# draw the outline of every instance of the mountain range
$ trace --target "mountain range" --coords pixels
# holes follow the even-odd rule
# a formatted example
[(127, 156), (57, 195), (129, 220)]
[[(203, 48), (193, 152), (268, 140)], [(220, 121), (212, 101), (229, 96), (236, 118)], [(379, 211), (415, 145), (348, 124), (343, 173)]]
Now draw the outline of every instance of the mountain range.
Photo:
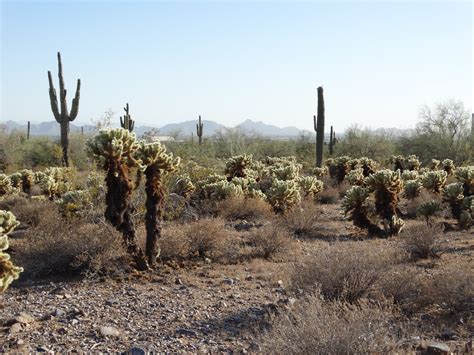
[[(302, 134), (315, 134), (306, 130), (301, 130), (295, 127), (286, 127), (282, 128), (259, 121), (257, 122), (248, 119), (234, 127), (228, 127), (213, 121), (203, 120), (204, 128), (204, 136), (208, 137), (220, 132), (225, 132), (232, 129), (237, 129), (246, 134), (255, 134), (263, 137), (276, 138), (292, 138), (300, 136)], [(192, 120), (178, 123), (167, 124), (159, 128), (150, 126), (136, 126), (134, 132), (139, 136), (148, 131), (152, 130), (158, 130), (159, 135), (167, 136), (169, 135), (181, 137), (186, 137), (196, 133), (196, 120)], [(49, 136), (54, 137), (60, 135), (59, 124), (55, 121), (47, 121), (49, 122), (31, 123), (30, 134), (33, 136)], [(19, 131), (27, 133), (27, 124), (19, 123), (10, 120), (5, 122), (4, 125), (7, 132)], [(82, 126), (71, 123), (70, 130), (73, 134), (81, 132), (81, 127), (85, 133), (91, 133), (96, 131), (96, 127), (92, 125), (86, 125)]]

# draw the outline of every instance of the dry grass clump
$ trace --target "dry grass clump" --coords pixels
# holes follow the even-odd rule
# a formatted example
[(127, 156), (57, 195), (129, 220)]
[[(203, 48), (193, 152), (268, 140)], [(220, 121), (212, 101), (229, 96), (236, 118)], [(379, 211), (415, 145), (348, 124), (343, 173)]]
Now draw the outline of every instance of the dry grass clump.
[(264, 353), (291, 354), (355, 354), (386, 353), (395, 347), (395, 332), (393, 324), (393, 316), (388, 306), (378, 305), (367, 302), (361, 302), (357, 304), (351, 304), (341, 301), (324, 301), (319, 294), (315, 294), (300, 302), (287, 314), (280, 315), (275, 321), (270, 331), (264, 335), (263, 341)]
[(329, 300), (343, 300), (349, 302), (354, 302), (369, 295), (375, 288), (376, 283), (383, 277), (388, 267), (397, 262), (396, 252), (383, 246), (375, 245), (370, 247), (357, 242), (338, 242), (326, 249), (318, 252), (302, 263), (295, 266), (291, 277), (292, 288), (311, 292), (320, 289), (322, 295)]
[(163, 261), (174, 259), (183, 260), (187, 259), (204, 258), (218, 259), (223, 257), (227, 252), (230, 242), (230, 237), (231, 231), (225, 229), (224, 220), (217, 218), (204, 218), (188, 224), (171, 224), (166, 226), (163, 230), (162, 237), (159, 241), (161, 251), (160, 256)]
[(23, 238), (15, 241), (12, 246), (15, 254), (15, 258), (25, 269), (22, 278), (31, 278), (51, 276), (68, 276), (81, 274), (96, 275), (104, 273), (113, 273), (117, 268), (117, 264), (126, 265), (124, 249), (121, 243), (122, 237), (111, 227), (104, 224), (94, 224), (86, 223), (80, 220), (70, 223), (61, 217), (57, 211), (46, 214), (43, 210), (42, 219), (38, 225), (27, 229)]
[(48, 200), (32, 200), (22, 196), (12, 196), (0, 201), (0, 209), (11, 211), (16, 217), (21, 224), (20, 229), (24, 227), (36, 227), (46, 218), (48, 214), (53, 214), (57, 213), (57, 206), (52, 202)]
[[(429, 297), (430, 303), (440, 305), (445, 312), (450, 313), (454, 313), (465, 314), (471, 317), (474, 313), (474, 267), (471, 260), (466, 262), (457, 262), (448, 266), (444, 270), (433, 277), (430, 284)], [(472, 329), (474, 332), (474, 323)]]
[(339, 195), (339, 188), (337, 187), (332, 186), (328, 184), (325, 184), (324, 187), (323, 191), (322, 191), (318, 194), (316, 198), (322, 204), (334, 204), (338, 203), (340, 198)]
[(443, 251), (442, 243), (443, 239), (443, 230), (441, 226), (432, 225), (432, 226), (422, 223), (415, 224), (417, 225), (410, 226), (403, 230), (402, 235), (402, 247), (411, 257), (414, 260), (424, 259), (432, 257), (439, 257)]
[(232, 198), (229, 198), (219, 202), (217, 206), (217, 214), (227, 220), (235, 221), (236, 220), (259, 221), (265, 219), (271, 218), (274, 214), (269, 204), (261, 199), (249, 198), (243, 198), (236, 197)]
[(416, 268), (412, 266), (404, 266), (398, 265), (388, 270), (384, 276), (377, 281), (376, 288), (379, 294), (384, 298), (392, 301), (402, 311), (406, 314), (410, 315), (424, 308), (430, 304), (429, 295), (430, 291), (430, 280)]
[(274, 225), (267, 225), (252, 232), (248, 238), (248, 242), (252, 249), (251, 253), (252, 257), (258, 257), (268, 259), (281, 253), (287, 254), (292, 248), (293, 241), (286, 230)]
[(317, 217), (320, 213), (320, 208), (311, 201), (306, 200), (299, 206), (297, 206), (283, 215), (281, 219), (279, 220), (281, 228), (285, 228), (289, 230), (295, 237), (302, 238), (310, 238), (316, 236), (317, 232), (318, 219)]

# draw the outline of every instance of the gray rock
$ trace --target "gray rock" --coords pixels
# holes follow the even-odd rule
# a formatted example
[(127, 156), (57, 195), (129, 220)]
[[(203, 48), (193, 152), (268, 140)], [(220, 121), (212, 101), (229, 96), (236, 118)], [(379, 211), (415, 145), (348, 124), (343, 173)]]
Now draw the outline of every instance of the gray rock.
[(439, 354), (448, 355), (450, 352), (449, 346), (446, 344), (444, 343), (435, 342), (428, 344), (427, 349), (425, 354), (428, 355), (432, 355)]
[(119, 337), (121, 336), (121, 332), (117, 328), (110, 326), (102, 326), (101, 328), (100, 326), (100, 331), (103, 336)]
[(196, 331), (195, 331), (191, 329), (182, 328), (178, 328), (176, 331), (177, 334), (189, 337), (195, 337), (197, 335)]
[(130, 355), (145, 355), (146, 353), (146, 351), (138, 347), (133, 347), (125, 354)]

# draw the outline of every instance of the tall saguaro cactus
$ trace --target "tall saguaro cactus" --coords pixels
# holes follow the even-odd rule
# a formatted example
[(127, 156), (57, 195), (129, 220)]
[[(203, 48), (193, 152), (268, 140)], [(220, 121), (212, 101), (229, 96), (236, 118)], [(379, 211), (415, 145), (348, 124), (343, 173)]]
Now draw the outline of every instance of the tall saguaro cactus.
[(332, 157), (333, 154), (334, 146), (336, 142), (335, 133), (334, 129), (333, 131), (333, 126), (331, 126), (330, 129), (330, 136), (329, 149), (329, 153)]
[(317, 117), (313, 115), (314, 123), (314, 127), (316, 134), (316, 167), (322, 167), (323, 158), (324, 138), (324, 130), (325, 112), (324, 103), (323, 88), (318, 86), (317, 90), (318, 104), (317, 113)]
[(30, 135), (31, 125), (30, 121), (28, 121), (27, 126), (27, 140), (31, 139), (30, 138)]
[(49, 89), (50, 103), (53, 114), (56, 120), (60, 125), (61, 144), (63, 152), (63, 166), (69, 166), (68, 152), (69, 144), (69, 140), (70, 122), (74, 120), (77, 116), (79, 108), (81, 81), (80, 79), (77, 80), (77, 84), (75, 96), (72, 102), (72, 106), (70, 111), (68, 110), (66, 98), (67, 91), (65, 87), (63, 75), (62, 65), (60, 52), (57, 53), (58, 61), (59, 93), (59, 105), (57, 94), (53, 84), (51, 73), (52, 72), (48, 71)]
[(132, 119), (130, 114), (129, 113), (129, 105), (127, 102), (126, 107), (124, 107), (125, 115), (120, 117), (120, 123), (122, 128), (127, 130), (130, 132), (132, 132), (134, 128), (135, 121)]
[(203, 124), (201, 120), (201, 116), (199, 115), (198, 123), (196, 125), (197, 135), (199, 139), (199, 145), (203, 144), (202, 143), (203, 129)]

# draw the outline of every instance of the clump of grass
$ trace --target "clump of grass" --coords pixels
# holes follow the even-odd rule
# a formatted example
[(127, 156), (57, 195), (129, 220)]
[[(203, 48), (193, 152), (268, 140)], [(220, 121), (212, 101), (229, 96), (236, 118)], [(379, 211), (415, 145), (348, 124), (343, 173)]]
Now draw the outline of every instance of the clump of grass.
[(443, 237), (443, 231), (441, 226), (421, 224), (417, 224), (406, 228), (403, 233), (402, 238), (402, 248), (415, 260), (424, 259), (432, 257), (439, 257), (443, 251), (442, 245)]
[(286, 255), (291, 250), (293, 241), (286, 230), (274, 225), (267, 225), (252, 232), (248, 239), (249, 243), (252, 248), (252, 256), (268, 259), (276, 255), (285, 253)]
[(219, 202), (217, 206), (217, 214), (225, 219), (233, 221), (240, 220), (252, 221), (253, 222), (271, 218), (274, 214), (270, 205), (266, 202), (260, 199), (253, 198), (233, 197)]
[(356, 242), (338, 242), (328, 248), (320, 251), (303, 262), (296, 265), (292, 273), (291, 282), (293, 288), (302, 290), (311, 293), (318, 289), (327, 300), (343, 300), (349, 302), (354, 302), (369, 295), (375, 288), (376, 283), (383, 277), (388, 266), (397, 262), (396, 251), (385, 248), (383, 246), (367, 248), (367, 246)]
[(282, 354), (355, 354), (386, 353), (395, 348), (395, 330), (393, 329), (394, 317), (389, 306), (372, 304), (368, 302), (361, 302), (356, 305), (341, 301), (324, 301), (320, 295), (316, 294), (298, 302), (291, 311), (277, 317), (268, 333), (264, 335), (263, 342), (264, 352)]

